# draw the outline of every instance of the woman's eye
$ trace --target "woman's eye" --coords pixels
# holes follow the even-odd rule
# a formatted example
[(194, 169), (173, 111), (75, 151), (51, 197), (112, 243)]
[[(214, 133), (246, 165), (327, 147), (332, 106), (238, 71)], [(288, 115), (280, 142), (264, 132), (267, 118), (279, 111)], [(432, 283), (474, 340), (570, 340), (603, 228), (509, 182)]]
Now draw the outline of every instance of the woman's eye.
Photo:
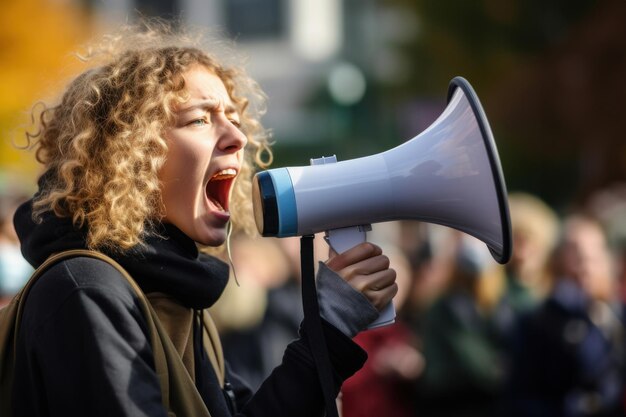
[(230, 121), (235, 127), (240, 128), (241, 128), (241, 123), (240, 121), (235, 119), (231, 119)]
[(206, 119), (202, 118), (198, 119), (195, 119), (188, 123), (188, 125), (195, 126), (203, 126), (209, 123), (208, 122)]

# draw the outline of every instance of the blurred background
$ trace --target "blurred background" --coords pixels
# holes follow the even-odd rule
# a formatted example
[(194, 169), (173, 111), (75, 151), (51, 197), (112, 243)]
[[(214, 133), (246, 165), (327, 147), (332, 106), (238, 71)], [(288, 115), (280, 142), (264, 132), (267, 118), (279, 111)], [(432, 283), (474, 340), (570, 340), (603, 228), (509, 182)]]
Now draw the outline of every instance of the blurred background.
[(190, 24), (211, 27), (236, 42), (249, 58), (249, 70), (269, 95), (269, 111), (264, 123), (275, 132), (276, 166), (308, 164), (308, 158), (336, 153), (339, 160), (363, 156), (387, 149), (415, 136), (431, 123), (444, 108), (448, 83), (456, 74), (466, 77), (477, 91), (492, 125), (509, 189), (532, 191), (560, 210), (598, 190), (626, 179), (626, 151), (624, 106), (626, 91), (623, 75), (626, 71), (626, 5), (620, 0), (591, 1), (485, 0), (479, 2), (402, 0), (5, 0), (0, 15), (0, 128), (0, 185), (36, 175), (31, 156), (15, 150), (11, 142), (21, 142), (30, 105), (60, 90), (78, 62), (69, 56), (93, 35), (140, 15), (181, 18)]
[[(15, 248), (15, 236), (9, 231), (12, 209), (32, 192), (38, 172), (33, 155), (18, 149), (29, 126), (28, 110), (40, 99), (53, 99), (80, 66), (72, 56), (88, 39), (141, 15), (180, 19), (187, 24), (206, 27), (236, 45), (248, 58), (248, 70), (268, 95), (268, 111), (263, 123), (273, 131), (275, 166), (309, 165), (309, 158), (336, 154), (339, 161), (383, 152), (417, 135), (434, 121), (445, 108), (448, 83), (457, 74), (468, 79), (479, 96), (492, 127), (510, 195), (515, 251), (510, 265), (502, 269), (462, 237), (441, 228), (414, 223), (393, 225), (373, 231), (387, 245), (403, 288), (397, 303), (399, 325), (368, 332), (359, 341), (375, 360), (344, 389), (344, 416), (465, 416), (514, 415), (511, 406), (521, 415), (624, 415), (624, 335), (623, 316), (626, 234), (626, 1), (622, 0), (483, 0), (479, 1), (385, 0), (3, 0), (0, 21), (0, 245)], [(216, 311), (234, 367), (256, 385), (278, 361), (285, 344), (296, 334), (300, 316), (296, 247), (291, 240), (251, 242), (242, 238), (233, 253), (243, 291), (227, 289), (226, 297), (237, 312), (217, 306)], [(0, 250), (0, 298), (19, 288), (17, 251)], [(380, 408), (362, 398), (381, 399)], [(388, 383), (372, 389), (371, 380)], [(578, 311), (575, 300), (588, 299)], [(453, 397), (460, 408), (448, 408)]]

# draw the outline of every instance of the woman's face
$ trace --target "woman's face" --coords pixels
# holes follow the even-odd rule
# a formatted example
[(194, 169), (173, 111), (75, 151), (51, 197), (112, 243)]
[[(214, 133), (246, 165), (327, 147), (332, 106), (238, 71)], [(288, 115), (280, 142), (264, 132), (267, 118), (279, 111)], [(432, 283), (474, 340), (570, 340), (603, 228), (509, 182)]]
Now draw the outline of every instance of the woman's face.
[(212, 72), (199, 65), (190, 68), (183, 75), (189, 100), (174, 108), (175, 118), (173, 125), (166, 129), (165, 136), (169, 148), (166, 161), (159, 174), (162, 196), (165, 207), (165, 221), (174, 225), (195, 241), (201, 244), (213, 246), (221, 245), (226, 239), (226, 225), (229, 220), (229, 201), (233, 182), (241, 167), (243, 158), (243, 149), (247, 141), (246, 137), (239, 128), (239, 116), (221, 79)]

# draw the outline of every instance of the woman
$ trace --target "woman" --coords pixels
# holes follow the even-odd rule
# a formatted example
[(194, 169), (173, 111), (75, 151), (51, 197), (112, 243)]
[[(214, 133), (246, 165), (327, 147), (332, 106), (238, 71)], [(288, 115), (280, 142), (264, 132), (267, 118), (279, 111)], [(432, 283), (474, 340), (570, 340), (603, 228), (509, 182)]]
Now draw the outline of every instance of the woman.
[[(90, 51), (86, 59), (104, 58), (102, 62), (78, 76), (70, 84), (58, 105), (46, 108), (40, 115), (40, 130), (29, 136), (46, 171), (39, 180), (39, 192), (18, 210), (14, 220), (25, 258), (36, 267), (52, 254), (68, 249), (85, 248), (105, 253), (121, 264), (141, 287), (166, 327), (211, 416), (311, 416), (320, 414), (324, 403), (305, 334), (287, 347), (283, 361), (254, 395), (231, 373), (221, 385), (202, 340), (198, 314), (219, 299), (228, 278), (228, 265), (201, 252), (225, 244), (229, 222), (245, 229), (250, 222), (248, 197), (253, 163), (264, 167), (260, 154), (269, 151), (264, 130), (259, 123), (260, 91), (241, 69), (225, 67), (188, 38), (148, 24), (140, 31), (125, 30)], [(61, 262), (46, 272), (29, 293), (18, 338), (13, 404), (15, 416), (165, 416), (145, 322), (132, 292), (109, 264), (80, 256)], [(337, 391), (343, 381), (362, 366), (365, 354), (349, 339), (372, 322), (396, 292), (394, 272), (379, 248), (366, 242), (321, 264), (318, 276), (320, 308)]]

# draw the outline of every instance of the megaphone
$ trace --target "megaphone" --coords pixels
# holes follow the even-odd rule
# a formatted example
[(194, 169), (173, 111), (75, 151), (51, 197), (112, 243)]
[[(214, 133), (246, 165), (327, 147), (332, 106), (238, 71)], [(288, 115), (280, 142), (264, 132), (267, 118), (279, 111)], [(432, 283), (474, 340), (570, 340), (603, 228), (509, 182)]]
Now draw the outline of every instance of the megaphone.
[[(374, 155), (338, 162), (331, 157), (312, 160), (312, 165), (272, 169), (257, 173), (253, 181), (253, 200), (256, 225), (261, 235), (278, 237), (301, 236), (327, 231), (331, 245), (340, 253), (364, 239), (364, 234), (370, 224), (390, 221), (408, 219), (448, 226), (473, 236), (485, 243), (497, 263), (506, 263), (510, 258), (512, 249), (510, 220), (505, 183), (497, 150), (488, 121), (477, 96), (468, 81), (461, 77), (455, 77), (450, 83), (448, 91), (448, 103), (442, 114), (426, 130), (395, 148)], [(349, 231), (346, 244), (343, 231)], [(333, 234), (336, 239), (338, 249), (333, 242)]]

